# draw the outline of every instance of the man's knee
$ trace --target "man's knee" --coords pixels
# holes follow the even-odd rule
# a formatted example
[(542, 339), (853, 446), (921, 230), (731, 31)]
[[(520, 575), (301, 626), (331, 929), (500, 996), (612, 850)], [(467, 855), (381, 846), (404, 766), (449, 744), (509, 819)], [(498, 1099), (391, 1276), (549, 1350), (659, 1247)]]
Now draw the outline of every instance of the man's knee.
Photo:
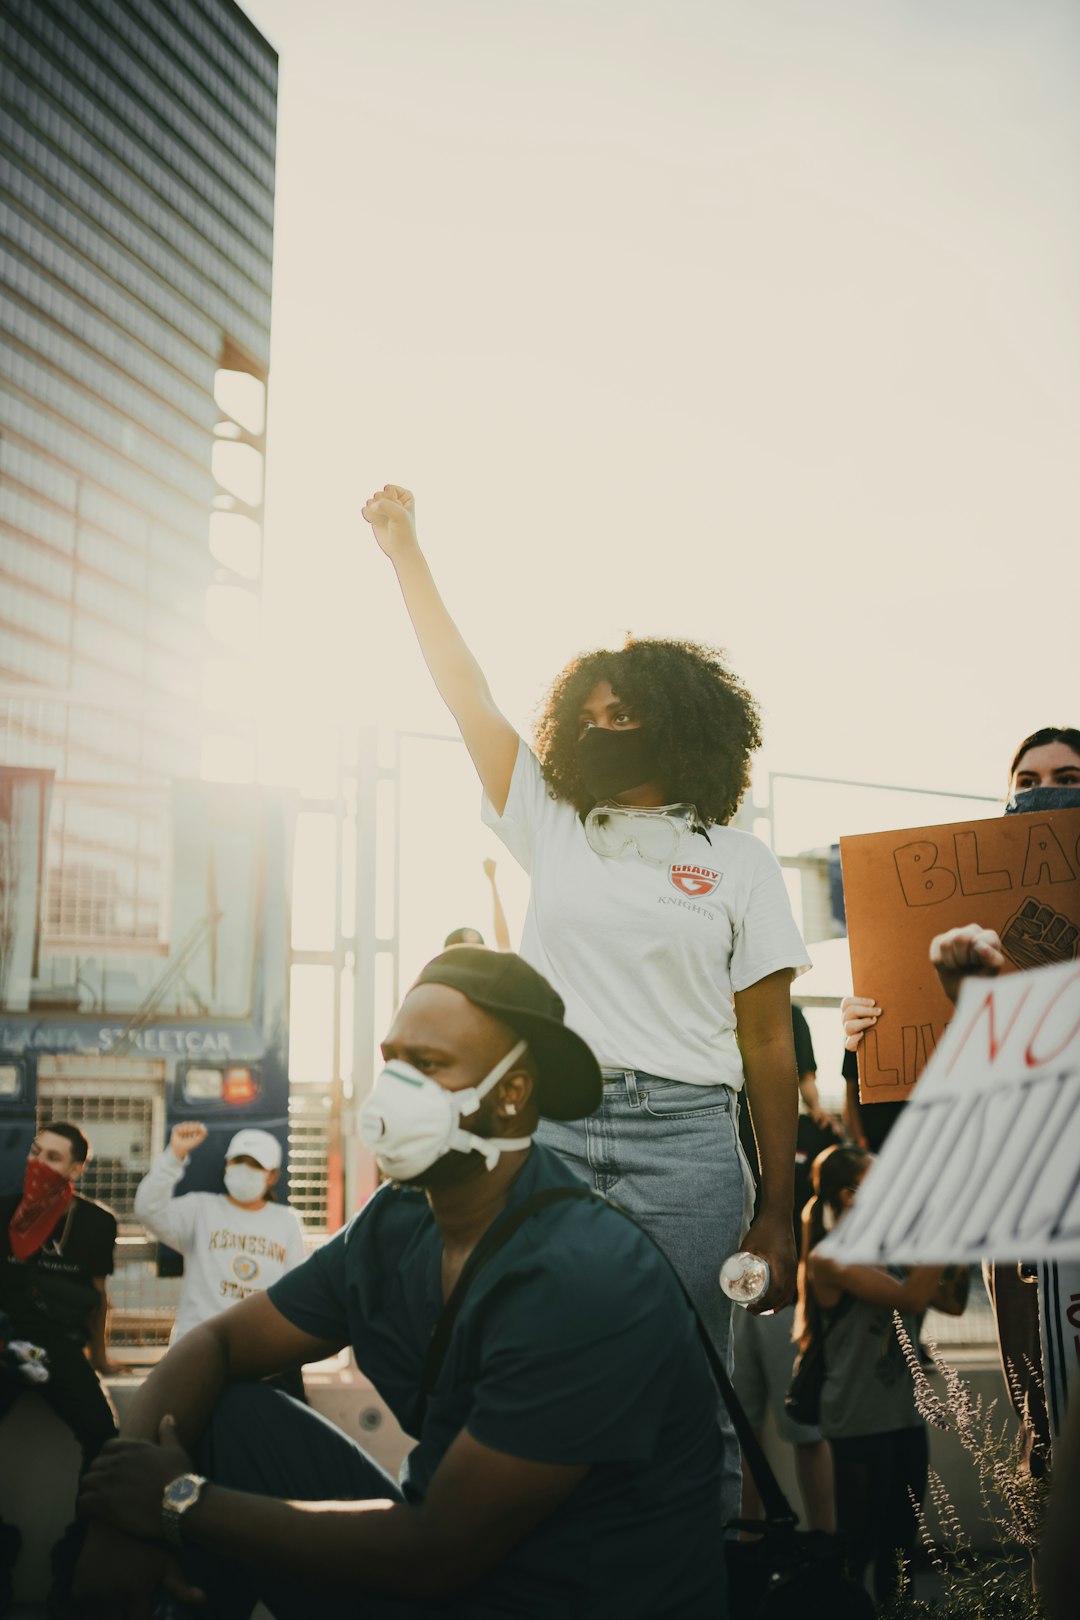
[(223, 1391), (214, 1407), (210, 1424), (237, 1424), (245, 1427), (265, 1421), (270, 1414), (280, 1409), (280, 1393), (265, 1382), (253, 1381), (233, 1383)]
[(208, 1420), (199, 1449), (199, 1464), (204, 1472), (223, 1483), (232, 1477), (238, 1467), (245, 1468), (254, 1454), (260, 1450), (267, 1434), (275, 1431), (288, 1398), (263, 1382), (240, 1382), (227, 1387), (219, 1397)]

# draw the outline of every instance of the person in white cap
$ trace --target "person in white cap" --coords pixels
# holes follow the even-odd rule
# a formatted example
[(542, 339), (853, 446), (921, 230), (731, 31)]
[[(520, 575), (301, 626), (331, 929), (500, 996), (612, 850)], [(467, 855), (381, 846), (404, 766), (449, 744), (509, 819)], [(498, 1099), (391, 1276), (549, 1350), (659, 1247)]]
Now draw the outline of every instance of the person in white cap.
[(186, 1172), (189, 1156), (208, 1138), (205, 1124), (190, 1121), (174, 1126), (168, 1147), (157, 1158), (137, 1189), (134, 1204), (136, 1216), (155, 1237), (184, 1256), (184, 1276), (171, 1343), (236, 1301), (268, 1287), (307, 1257), (302, 1224), (292, 1208), (273, 1202), (272, 1189), (279, 1179), (282, 1156), (280, 1142), (266, 1130), (245, 1127), (235, 1134), (226, 1149), (225, 1193), (194, 1192), (173, 1196)]

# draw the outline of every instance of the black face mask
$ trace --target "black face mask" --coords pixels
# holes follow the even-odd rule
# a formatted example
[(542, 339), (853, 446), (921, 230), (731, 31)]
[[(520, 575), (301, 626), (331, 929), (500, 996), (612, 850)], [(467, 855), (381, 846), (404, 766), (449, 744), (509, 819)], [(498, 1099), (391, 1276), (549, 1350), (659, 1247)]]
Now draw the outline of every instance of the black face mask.
[(644, 728), (621, 730), (591, 727), (577, 743), (579, 765), (584, 785), (597, 801), (614, 798), (619, 794), (653, 780), (657, 776), (658, 752), (655, 736)]
[(1005, 807), (1005, 814), (1040, 812), (1080, 807), (1080, 786), (1059, 785), (1039, 787), (1017, 792)]

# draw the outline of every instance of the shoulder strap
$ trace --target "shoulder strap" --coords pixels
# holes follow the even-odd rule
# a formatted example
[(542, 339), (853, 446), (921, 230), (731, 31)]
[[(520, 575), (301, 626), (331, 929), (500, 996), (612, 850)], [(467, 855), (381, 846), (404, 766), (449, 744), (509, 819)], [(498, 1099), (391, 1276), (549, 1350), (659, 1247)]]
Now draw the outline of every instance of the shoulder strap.
[(610, 1209), (636, 1226), (666, 1260), (692, 1313), (715, 1382), (731, 1418), (740, 1445), (770, 1523), (793, 1527), (799, 1519), (789, 1504), (738, 1399), (725, 1366), (690, 1295), (661, 1246), (635, 1218), (611, 1200), (583, 1185), (567, 1185), (545, 1190), (525, 1200), (490, 1227), (467, 1260), (434, 1329), (422, 1371), (420, 1394), (413, 1418), (414, 1432), (418, 1437), (427, 1403), (446, 1354), (452, 1331), (469, 1287), (482, 1265), (504, 1245), (528, 1218), (554, 1203), (566, 1199), (589, 1200)]
[(593, 1196), (589, 1189), (566, 1186), (548, 1189), (533, 1195), (500, 1216), (486, 1231), (469, 1256), (450, 1295), (445, 1302), (431, 1337), (422, 1369), (419, 1394), (411, 1419), (411, 1431), (419, 1437), (428, 1401), (446, 1355), (453, 1329), (471, 1283), (482, 1266), (508, 1242), (526, 1220), (551, 1204), (569, 1197)]
[(838, 1304), (830, 1309), (829, 1319), (825, 1322), (821, 1337), (823, 1345), (837, 1323), (847, 1312), (853, 1304), (855, 1297), (848, 1292), (844, 1291)]

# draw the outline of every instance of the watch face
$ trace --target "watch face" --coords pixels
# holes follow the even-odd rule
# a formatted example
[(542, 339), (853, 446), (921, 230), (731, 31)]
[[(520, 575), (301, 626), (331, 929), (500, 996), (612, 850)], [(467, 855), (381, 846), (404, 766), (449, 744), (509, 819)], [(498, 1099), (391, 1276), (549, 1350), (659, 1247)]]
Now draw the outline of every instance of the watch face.
[(185, 1475), (170, 1483), (165, 1492), (165, 1499), (173, 1509), (183, 1509), (199, 1497), (202, 1482), (193, 1475)]

